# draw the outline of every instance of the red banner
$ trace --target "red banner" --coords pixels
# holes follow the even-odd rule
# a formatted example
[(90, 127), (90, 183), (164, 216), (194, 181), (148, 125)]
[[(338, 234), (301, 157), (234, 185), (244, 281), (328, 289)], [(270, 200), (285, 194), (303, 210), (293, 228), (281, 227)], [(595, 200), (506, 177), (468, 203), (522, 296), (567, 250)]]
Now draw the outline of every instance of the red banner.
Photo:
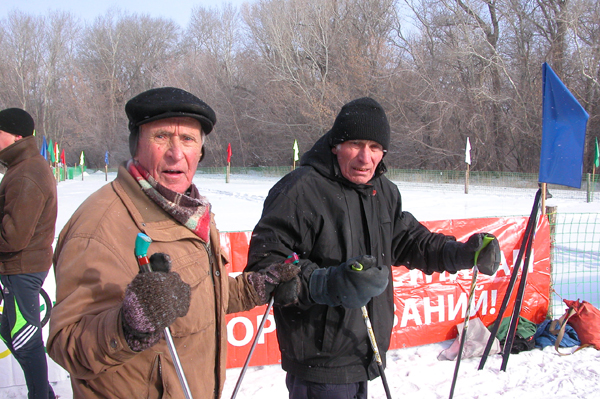
[[(402, 266), (393, 268), (393, 280), (395, 296), (395, 316), (390, 349), (422, 345), (452, 339), (458, 334), (455, 326), (463, 322), (466, 311), (468, 293), (472, 278), (472, 270), (462, 271), (456, 274), (442, 273), (429, 276), (417, 270), (409, 270)], [(478, 232), (493, 233), (499, 240), (502, 253), (502, 261), (495, 276), (478, 275), (471, 315), (482, 319), (486, 326), (495, 320), (506, 290), (517, 257), (528, 218), (524, 217), (490, 218), (422, 222), (432, 231), (453, 235), (460, 241), (466, 241), (471, 234)], [(537, 226), (521, 314), (524, 317), (536, 323), (541, 323), (546, 315), (549, 303), (550, 271), (550, 242), (549, 225), (546, 218), (541, 218)], [(247, 312), (228, 315), (228, 355), (227, 368), (240, 367), (244, 364), (256, 332), (266, 308), (262, 306)], [(230, 261), (228, 269), (231, 274), (235, 275), (243, 270), (246, 264), (248, 248), (251, 232), (221, 233), (221, 244)], [(279, 363), (280, 358), (273, 316), (271, 312), (260, 337), (251, 361), (250, 366)], [(518, 279), (508, 308), (504, 316), (511, 314), (517, 289), (520, 279)]]

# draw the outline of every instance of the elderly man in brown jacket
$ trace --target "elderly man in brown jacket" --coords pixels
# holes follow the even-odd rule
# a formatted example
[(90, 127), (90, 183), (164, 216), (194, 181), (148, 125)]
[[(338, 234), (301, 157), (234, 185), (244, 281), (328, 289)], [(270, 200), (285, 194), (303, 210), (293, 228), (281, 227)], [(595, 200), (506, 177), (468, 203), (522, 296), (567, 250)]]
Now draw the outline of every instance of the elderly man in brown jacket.
[(56, 182), (46, 160), (41, 156), (34, 135), (34, 121), (30, 114), (19, 108), (8, 108), (0, 112), (0, 162), (7, 170), (0, 184), (0, 277), (4, 302), (0, 331), (2, 338), (23, 370), (30, 398), (54, 398), (54, 393), (48, 382), (48, 369), (40, 322), (40, 307), (39, 294), (52, 263), (52, 251), (57, 213), (57, 199)]
[[(130, 132), (130, 148), (133, 158), (119, 168), (117, 178), (90, 196), (73, 215), (60, 234), (54, 257), (57, 288), (57, 302), (51, 319), (48, 351), (51, 357), (71, 374), (74, 398), (183, 398), (184, 394), (162, 332), (168, 325), (191, 392), (194, 398), (219, 398), (222, 391), (225, 375), (227, 338), (225, 315), (266, 303), (270, 296), (296, 290), (297, 266), (289, 264), (274, 264), (267, 272), (242, 274), (235, 278), (228, 276), (209, 202), (191, 182), (201, 157), (204, 139), (216, 122), (214, 111), (197, 97), (183, 90), (169, 87), (149, 90), (131, 99), (126, 106)], [(154, 271), (140, 274), (134, 250), (136, 235), (141, 232), (153, 239), (148, 251)], [(280, 282), (288, 282), (281, 289), (275, 290)]]

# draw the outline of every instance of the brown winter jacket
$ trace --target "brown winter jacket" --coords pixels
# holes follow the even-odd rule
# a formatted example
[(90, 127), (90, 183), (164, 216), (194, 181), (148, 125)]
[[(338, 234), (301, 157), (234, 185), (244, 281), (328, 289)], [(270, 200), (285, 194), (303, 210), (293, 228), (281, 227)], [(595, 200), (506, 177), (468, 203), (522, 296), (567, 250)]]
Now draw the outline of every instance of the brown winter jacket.
[(47, 347), (49, 355), (70, 373), (75, 398), (157, 398), (162, 388), (164, 398), (184, 398), (183, 393), (164, 339), (151, 348), (139, 353), (131, 351), (122, 335), (121, 308), (125, 288), (139, 271), (134, 251), (136, 235), (142, 231), (152, 239), (148, 253), (163, 252), (169, 254), (173, 263), (173, 268), (191, 288), (191, 304), (187, 315), (176, 320), (170, 328), (193, 398), (216, 398), (220, 396), (225, 377), (227, 337), (225, 314), (251, 309), (260, 302), (245, 273), (234, 279), (228, 276), (221, 253), (218, 231), (211, 217), (210, 248), (191, 231), (173, 219), (146, 196), (131, 175), (121, 165), (116, 180), (91, 195), (73, 215), (60, 234), (54, 258), (58, 300), (53, 310)]
[(52, 264), (52, 244), (54, 240), (55, 226), (57, 215), (57, 200), (56, 181), (46, 160), (40, 154), (34, 137), (30, 136), (19, 140), (0, 151), (0, 163), (8, 168), (0, 184), (0, 274), (9, 275), (44, 272), (49, 270)]

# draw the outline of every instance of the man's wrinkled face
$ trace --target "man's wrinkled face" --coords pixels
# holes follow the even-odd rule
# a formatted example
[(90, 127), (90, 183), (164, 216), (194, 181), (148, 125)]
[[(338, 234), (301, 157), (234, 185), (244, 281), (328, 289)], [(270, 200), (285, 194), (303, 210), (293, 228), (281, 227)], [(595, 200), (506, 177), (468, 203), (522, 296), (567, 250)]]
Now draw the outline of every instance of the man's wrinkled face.
[(150, 122), (140, 126), (137, 150), (134, 158), (160, 184), (178, 193), (184, 193), (190, 186), (202, 153), (202, 142), (201, 125), (196, 119), (189, 117), (173, 117)]
[(336, 147), (332, 148), (332, 152), (337, 155), (338, 162), (342, 175), (348, 180), (356, 184), (367, 184), (372, 178), (378, 165), (381, 161), (385, 153), (381, 144), (370, 140), (349, 140), (337, 145)]

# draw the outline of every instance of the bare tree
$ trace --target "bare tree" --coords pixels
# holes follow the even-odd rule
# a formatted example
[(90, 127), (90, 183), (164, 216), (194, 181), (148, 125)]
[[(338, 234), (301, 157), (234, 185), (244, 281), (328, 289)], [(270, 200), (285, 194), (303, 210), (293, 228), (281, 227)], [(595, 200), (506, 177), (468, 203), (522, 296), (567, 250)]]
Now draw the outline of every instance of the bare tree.
[(130, 157), (127, 142), (128, 133), (124, 107), (127, 100), (142, 91), (164, 82), (164, 75), (177, 61), (176, 55), (178, 34), (176, 25), (170, 20), (153, 18), (143, 15), (128, 15), (112, 9), (103, 16), (97, 18), (91, 26), (85, 29), (81, 50), (79, 54), (79, 75), (77, 113), (79, 131), (73, 132), (73, 145), (87, 150), (91, 161), (102, 165), (105, 151), (109, 151), (117, 162)]
[(240, 10), (231, 5), (193, 9), (189, 26), (184, 31), (169, 20), (111, 10), (86, 27), (66, 13), (51, 13), (40, 18), (13, 11), (0, 25), (0, 48), (5, 56), (0, 66), (0, 106), (20, 106), (35, 114), (38, 132), (62, 143), (71, 164), (83, 149), (91, 166), (102, 166), (105, 150), (111, 152), (111, 163), (129, 158), (127, 121), (123, 109), (126, 101), (143, 90), (160, 86), (176, 86), (192, 91), (215, 109), (219, 122), (207, 141), (205, 165), (224, 165), (227, 143), (234, 147), (234, 166), (291, 165), (292, 145), (296, 138), (303, 153), (329, 128), (342, 104), (362, 96), (372, 96), (386, 108), (392, 129), (392, 146), (385, 163), (394, 168), (462, 169), (466, 137), (472, 141), (473, 169), (537, 172), (541, 139), (541, 64), (547, 60), (590, 114), (588, 144), (592, 144), (600, 124), (600, 6), (596, 0), (290, 0), (265, 0), (244, 4)]
[(0, 68), (3, 80), (1, 92), (2, 102), (7, 106), (17, 106), (28, 110), (34, 118), (40, 145), (42, 135), (62, 143), (68, 116), (70, 103), (64, 101), (66, 94), (70, 89), (69, 81), (72, 74), (75, 43), (79, 26), (73, 16), (67, 13), (52, 13), (44, 17), (32, 17), (19, 12), (13, 12), (8, 16), (1, 46), (7, 60)]

